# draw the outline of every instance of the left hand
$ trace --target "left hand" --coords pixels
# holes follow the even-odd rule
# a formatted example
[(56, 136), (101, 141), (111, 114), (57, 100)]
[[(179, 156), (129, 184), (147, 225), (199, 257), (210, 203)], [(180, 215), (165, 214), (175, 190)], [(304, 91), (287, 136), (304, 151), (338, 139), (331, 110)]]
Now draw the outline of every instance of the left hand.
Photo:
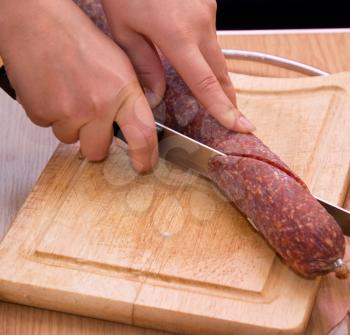
[(135, 69), (141, 83), (147, 90), (154, 93), (148, 96), (150, 103), (157, 104), (161, 99), (165, 90), (165, 80), (162, 66), (155, 47), (156, 45), (181, 76), (196, 97), (212, 116), (225, 127), (240, 132), (252, 132), (255, 128), (237, 109), (235, 91), (228, 74), (224, 57), (216, 39), (216, 0), (192, 0), (188, 1), (174, 0), (101, 0), (114, 38), (128, 55)]

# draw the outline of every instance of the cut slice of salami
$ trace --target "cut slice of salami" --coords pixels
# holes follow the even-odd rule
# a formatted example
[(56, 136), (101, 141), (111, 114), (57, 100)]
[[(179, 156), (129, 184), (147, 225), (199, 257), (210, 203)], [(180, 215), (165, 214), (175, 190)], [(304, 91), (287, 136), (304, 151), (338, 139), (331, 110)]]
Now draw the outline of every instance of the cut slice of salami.
[[(246, 216), (272, 247), (286, 262), (290, 267), (303, 276), (310, 278), (334, 271), (339, 278), (345, 278), (348, 274), (348, 268), (342, 261), (345, 251), (345, 239), (339, 226), (311, 194), (302, 180), (288, 168), (286, 164), (254, 135), (237, 133), (224, 128), (202, 108), (186, 85), (171, 66), (164, 61), (168, 87), (163, 101), (154, 111), (156, 118), (166, 125), (224, 153), (228, 157), (218, 156), (213, 158), (209, 164), (209, 177)], [(75, 0), (105, 33), (110, 35), (106, 20), (99, 0)]]

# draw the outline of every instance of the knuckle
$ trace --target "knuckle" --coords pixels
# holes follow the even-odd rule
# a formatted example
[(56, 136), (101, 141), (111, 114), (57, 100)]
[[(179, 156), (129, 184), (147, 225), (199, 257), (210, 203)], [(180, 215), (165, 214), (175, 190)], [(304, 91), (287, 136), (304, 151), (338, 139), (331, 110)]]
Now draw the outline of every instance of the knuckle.
[(198, 81), (196, 84), (197, 89), (201, 91), (206, 92), (216, 91), (218, 88), (218, 82), (217, 78), (213, 75), (207, 75)]
[(89, 99), (86, 106), (88, 111), (89, 111), (88, 116), (92, 116), (92, 115), (97, 118), (103, 118), (106, 112), (107, 108), (107, 107), (112, 99), (111, 97), (110, 97), (106, 94), (100, 94), (96, 92), (94, 92), (89, 95)]
[(149, 78), (152, 78), (156, 76), (156, 74), (152, 65), (153, 64), (147, 63), (140, 63), (135, 66), (135, 71), (138, 77), (141, 76)]
[(86, 99), (84, 108), (86, 109), (86, 116), (92, 118), (104, 118), (115, 98), (116, 94), (116, 87), (119, 86), (114, 86), (112, 81), (108, 81), (103, 88), (94, 86), (89, 90), (88, 99)]
[[(61, 99), (55, 104), (55, 108), (60, 115), (67, 119), (73, 119), (81, 121), (85, 121), (90, 120), (94, 118), (103, 118), (111, 105), (115, 96), (115, 86), (113, 84), (109, 84), (108, 87), (103, 88), (95, 85), (89, 85), (89, 87), (85, 87), (84, 91), (79, 92), (74, 96), (71, 95), (65, 99)], [(109, 87), (113, 87), (113, 89), (107, 89)]]
[(75, 101), (69, 97), (62, 97), (62, 98), (55, 101), (53, 109), (53, 114), (61, 117), (59, 118), (61, 119), (66, 119), (75, 118), (82, 113), (83, 113), (83, 111)]
[(70, 116), (74, 111), (74, 103), (76, 98), (73, 97), (72, 93), (67, 90), (62, 90), (59, 95), (56, 96), (56, 97), (51, 105), (53, 110), (57, 115), (62, 115), (63, 117), (61, 118), (66, 118)]
[(96, 118), (100, 119), (105, 117), (109, 110), (115, 98), (115, 90), (109, 90), (107, 89), (102, 91), (100, 87), (96, 87), (91, 89), (84, 99), (82, 99), (76, 103), (76, 108), (71, 112), (75, 118), (86, 120), (87, 119), (91, 119)]
[(168, 34), (164, 34), (165, 42), (169, 44), (169, 41), (173, 41), (176, 45), (187, 45), (191, 44), (195, 32), (192, 26), (188, 24), (181, 22), (180, 23), (176, 23), (170, 27), (169, 28)]

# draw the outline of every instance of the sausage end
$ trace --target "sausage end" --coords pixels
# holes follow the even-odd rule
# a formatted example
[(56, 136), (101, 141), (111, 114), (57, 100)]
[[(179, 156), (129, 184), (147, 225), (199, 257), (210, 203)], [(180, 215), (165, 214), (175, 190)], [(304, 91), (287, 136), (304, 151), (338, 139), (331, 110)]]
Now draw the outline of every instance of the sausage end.
[(349, 274), (349, 269), (347, 265), (343, 262), (344, 261), (340, 259), (335, 262), (335, 267), (334, 271), (337, 278), (341, 279), (345, 279), (348, 278)]

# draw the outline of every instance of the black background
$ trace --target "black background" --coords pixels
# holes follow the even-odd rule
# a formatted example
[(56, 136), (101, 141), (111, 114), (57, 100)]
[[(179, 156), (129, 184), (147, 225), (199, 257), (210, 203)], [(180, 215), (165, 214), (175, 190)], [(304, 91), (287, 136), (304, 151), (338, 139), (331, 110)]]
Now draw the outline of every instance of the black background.
[(281, 0), (217, 0), (218, 5), (217, 26), (218, 30), (226, 30), (230, 29), (234, 30), (247, 29), (287, 29), (310, 28), (339, 28), (350, 27), (350, 10), (346, 9), (350, 6), (350, 1), (345, 2), (337, 0), (320, 1), (310, 0), (299, 1)]

